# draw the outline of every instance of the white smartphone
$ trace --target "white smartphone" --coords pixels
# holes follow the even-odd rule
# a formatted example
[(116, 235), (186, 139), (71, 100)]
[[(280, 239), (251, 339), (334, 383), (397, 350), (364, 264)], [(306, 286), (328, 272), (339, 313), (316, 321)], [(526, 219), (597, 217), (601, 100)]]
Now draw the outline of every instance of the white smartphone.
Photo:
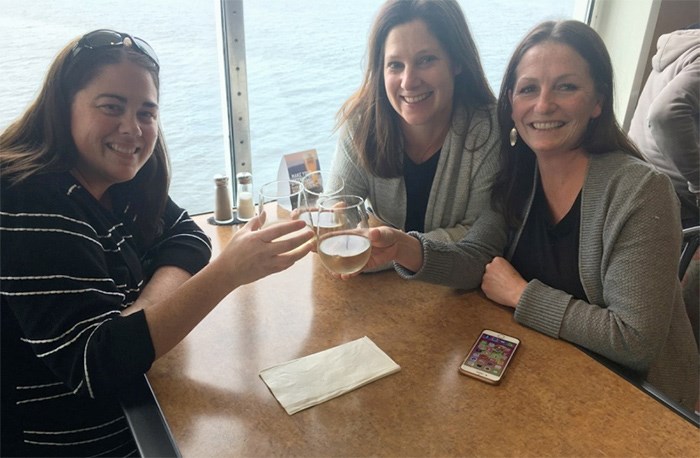
[(520, 343), (520, 339), (490, 330), (484, 329), (481, 333), (458, 370), (463, 374), (474, 377), (485, 382), (493, 384), (498, 384), (501, 380)]

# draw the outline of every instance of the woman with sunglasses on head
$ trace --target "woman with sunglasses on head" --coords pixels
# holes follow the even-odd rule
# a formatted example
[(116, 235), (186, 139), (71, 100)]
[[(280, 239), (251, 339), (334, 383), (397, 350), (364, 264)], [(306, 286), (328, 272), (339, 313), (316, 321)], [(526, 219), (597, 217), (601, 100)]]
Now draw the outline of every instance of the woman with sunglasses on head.
[(41, 92), (24, 114), (0, 135), (1, 196), (0, 217), (2, 340), (2, 456), (78, 456), (138, 454), (118, 401), (120, 392), (148, 370), (154, 360), (175, 346), (234, 288), (290, 266), (308, 251), (311, 232), (306, 230), (283, 241), (271, 241), (305, 226), (301, 221), (259, 230), (265, 217), (257, 217), (237, 232), (220, 257), (208, 264), (212, 249), (209, 240), (189, 216), (168, 197), (169, 174), (167, 153), (158, 118), (159, 64), (155, 53), (143, 40), (110, 30), (97, 30), (67, 45), (52, 63)]
[(366, 73), (361, 87), (341, 108), (338, 121), (342, 129), (332, 168), (334, 174), (345, 179), (344, 193), (368, 198), (373, 212), (379, 221), (405, 231), (419, 231), (432, 240), (455, 241), (463, 237), (488, 202), (490, 187), (498, 167), (498, 140), (495, 116), (495, 100), (484, 75), (477, 49), (459, 5), (455, 0), (388, 0), (381, 8), (374, 22), (369, 39)]
[(484, 212), (464, 239), (452, 245), (431, 240), (417, 233), (408, 234), (386, 227), (371, 229), (372, 265), (392, 260), (401, 276), (468, 289), (479, 287), (492, 301), (514, 308), (515, 321), (551, 336), (567, 340), (625, 366), (691, 412), (698, 397), (698, 352), (683, 301), (677, 273), (681, 241), (680, 207), (669, 179), (642, 160), (641, 155), (618, 126), (613, 111), (613, 77), (611, 61), (602, 39), (592, 28), (578, 21), (544, 22), (533, 29), (517, 47), (507, 67), (498, 103), (502, 167), (493, 189), (493, 207)]

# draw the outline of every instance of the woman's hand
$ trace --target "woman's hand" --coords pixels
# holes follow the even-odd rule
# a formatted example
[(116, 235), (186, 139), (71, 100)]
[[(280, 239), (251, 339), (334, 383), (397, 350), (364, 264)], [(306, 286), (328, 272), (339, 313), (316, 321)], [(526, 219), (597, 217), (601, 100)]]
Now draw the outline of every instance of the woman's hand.
[(265, 213), (253, 218), (234, 234), (232, 238), (219, 257), (212, 262), (222, 265), (233, 287), (250, 283), (271, 274), (287, 269), (304, 256), (312, 249), (312, 243), (313, 231), (307, 227), (305, 221), (299, 220), (281, 223), (262, 229), (265, 219)]
[(501, 257), (495, 257), (490, 263), (486, 265), (485, 273), (482, 279), (481, 288), (488, 298), (498, 303), (514, 308), (516, 308), (521, 296), (527, 285), (527, 282), (522, 277), (508, 261)]
[(368, 233), (372, 248), (371, 256), (364, 269), (370, 269), (378, 267), (394, 261), (399, 255), (400, 248), (399, 243), (401, 235), (406, 235), (401, 231), (387, 226), (371, 227)]
[[(415, 272), (419, 270), (423, 263), (422, 248), (419, 240), (414, 237), (407, 234), (400, 230), (386, 226), (381, 226), (368, 229), (368, 237), (371, 243), (371, 253), (370, 258), (364, 269), (373, 269), (394, 261)], [(350, 278), (359, 274), (359, 272), (354, 274), (334, 275), (343, 279)]]
[(264, 229), (260, 229), (265, 222), (264, 213), (252, 219), (244, 226), (236, 231), (230, 241), (220, 254), (198, 273), (168, 294), (164, 294), (160, 301), (145, 308), (146, 318), (157, 359), (178, 344), (227, 294), (239, 287), (289, 267), (309, 252), (312, 233), (301, 220), (276, 224)]

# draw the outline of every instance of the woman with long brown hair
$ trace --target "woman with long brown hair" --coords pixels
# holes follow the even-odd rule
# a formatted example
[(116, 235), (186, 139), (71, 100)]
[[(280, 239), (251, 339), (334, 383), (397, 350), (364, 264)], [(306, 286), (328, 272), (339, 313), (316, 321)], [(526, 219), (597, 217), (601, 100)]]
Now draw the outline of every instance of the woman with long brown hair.
[(0, 134), (0, 271), (2, 402), (2, 456), (126, 456), (138, 454), (119, 403), (119, 396), (158, 359), (178, 343), (234, 288), (288, 267), (309, 251), (310, 230), (280, 241), (272, 241), (306, 226), (299, 221), (259, 230), (265, 217), (256, 217), (238, 231), (219, 257), (210, 264), (211, 244), (199, 227), (168, 196), (168, 157), (159, 122), (159, 61), (150, 46), (138, 37), (110, 30), (96, 30), (68, 44), (55, 59), (37, 99), (16, 122)]
[(498, 167), (498, 135), (495, 118), (495, 100), (484, 75), (478, 52), (459, 4), (453, 0), (388, 0), (381, 8), (373, 24), (368, 43), (367, 67), (362, 85), (344, 104), (339, 114), (339, 124), (342, 128), (332, 170), (345, 181), (344, 193), (367, 198), (376, 217), (385, 223), (405, 231), (418, 231), (435, 240), (454, 241), (463, 237), (488, 202), (492, 182)]
[(639, 380), (646, 380), (689, 411), (694, 408), (698, 395), (698, 351), (683, 301), (677, 271), (681, 241), (680, 207), (670, 180), (641, 159), (641, 155), (617, 124), (613, 110), (613, 76), (611, 60), (602, 39), (592, 28), (578, 20), (540, 23), (519, 43), (507, 67), (498, 104), (502, 167), (493, 189), (493, 207), (486, 210), (463, 240), (456, 243), (434, 242), (417, 233), (408, 234), (386, 227), (371, 229), (372, 265), (392, 260), (401, 276), (468, 289), (480, 287), (488, 298), (513, 309), (515, 321), (551, 336), (570, 341), (625, 367)]

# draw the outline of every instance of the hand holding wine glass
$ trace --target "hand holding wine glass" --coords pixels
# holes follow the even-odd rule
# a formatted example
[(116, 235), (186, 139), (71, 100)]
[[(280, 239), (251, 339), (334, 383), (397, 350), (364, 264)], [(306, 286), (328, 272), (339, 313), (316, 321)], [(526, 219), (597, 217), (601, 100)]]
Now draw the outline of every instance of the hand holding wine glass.
[(362, 270), (369, 260), (371, 252), (371, 244), (368, 238), (369, 227), (367, 214), (363, 199), (357, 196), (343, 195), (321, 198), (318, 203), (318, 218), (319, 223), (316, 228), (317, 240), (317, 251), (322, 262), (327, 269), (333, 273), (340, 274), (353, 274)]
[[(422, 245), (418, 239), (398, 229), (387, 226), (380, 226), (378, 227), (370, 227), (368, 234), (368, 238), (371, 244), (371, 253), (368, 261), (363, 269), (373, 269), (391, 262), (395, 262), (410, 271), (417, 272), (423, 266), (423, 256)], [(351, 278), (360, 272), (352, 274), (337, 274), (338, 277), (345, 280)]]

